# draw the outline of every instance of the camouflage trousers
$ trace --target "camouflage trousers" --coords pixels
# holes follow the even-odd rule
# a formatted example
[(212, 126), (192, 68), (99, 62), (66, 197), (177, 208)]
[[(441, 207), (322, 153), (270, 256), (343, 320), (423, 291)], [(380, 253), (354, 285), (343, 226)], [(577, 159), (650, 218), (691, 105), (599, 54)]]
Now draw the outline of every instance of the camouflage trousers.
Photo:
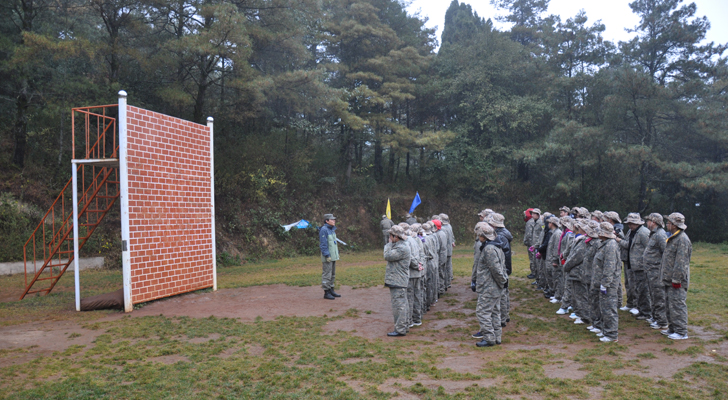
[(478, 320), (480, 328), (480, 332), (484, 334), (483, 339), (491, 343), (495, 343), (501, 341), (502, 333), (500, 311), (500, 302), (501, 296), (493, 297), (479, 294), (476, 309), (476, 316)]
[(389, 230), (384, 230), (382, 231), (383, 239), (383, 245), (385, 246), (388, 244), (389, 240)]
[(414, 323), (420, 323), (422, 319), (422, 306), (423, 302), (422, 289), (422, 278), (418, 277), (414, 278), (410, 278), (407, 290), (407, 298), (409, 307), (408, 320), (408, 326)]
[(561, 309), (568, 309), (570, 306), (576, 309), (573, 298), (574, 294), (574, 286), (578, 281), (571, 280), (565, 275), (567, 275), (564, 271), (563, 286), (563, 291), (561, 295)]
[(504, 288), (501, 295), (500, 304), (500, 318), (501, 322), (506, 322), (510, 320), (509, 313), (510, 309), (509, 288)]
[(555, 290), (555, 297), (563, 301), (565, 289), (565, 283), (563, 266), (559, 265), (553, 267), (553, 271)]
[(407, 299), (407, 288), (390, 288), (391, 303), (394, 321), (394, 330), (401, 334), (406, 334), (409, 326), (408, 321), (409, 307)]
[(545, 271), (543, 267), (543, 259), (534, 257), (534, 261), (536, 272), (536, 278), (538, 287), (546, 289), (547, 285)]
[(447, 277), (446, 288), (450, 288), (453, 278), (453, 274), (452, 257), (448, 255), (446, 264), (447, 268)]
[(428, 260), (427, 271), (427, 284), (426, 288), (427, 306), (429, 307), (433, 305), (437, 299), (439, 285), (438, 283), (439, 275), (437, 263)]
[(535, 258), (533, 253), (527, 250), (528, 255), (529, 259), (529, 265), (531, 274), (536, 275), (536, 269), (535, 262)]
[(619, 319), (618, 315), (617, 286), (613, 287), (607, 288), (607, 294), (599, 292), (599, 297), (602, 325), (601, 329), (604, 336), (611, 339), (618, 339), (618, 333)]
[(666, 299), (666, 288), (662, 281), (660, 267), (655, 268), (647, 268), (647, 275), (650, 287), (651, 300), (652, 304), (652, 318), (656, 321), (659, 326), (664, 326), (668, 325)]
[(625, 287), (627, 294), (627, 301), (626, 305), (630, 308), (634, 308), (637, 306), (636, 297), (636, 291), (634, 285), (635, 282), (633, 270), (631, 269), (624, 268), (624, 279)]
[(438, 270), (438, 293), (442, 295), (447, 287), (448, 272), (447, 271), (447, 258), (445, 261), (440, 263)]
[(542, 261), (544, 271), (544, 275), (546, 284), (546, 287), (550, 293), (555, 293), (555, 288), (556, 290), (554, 276), (555, 269), (551, 263), (546, 261)]
[(335, 267), (336, 261), (327, 262), (324, 260), (322, 270), (322, 287), (325, 291), (334, 288), (335, 282)]
[(602, 317), (601, 313), (600, 300), (600, 291), (599, 285), (592, 285), (588, 292), (588, 303), (591, 310), (591, 314), (592, 324), (595, 328), (603, 329)]
[[(573, 308), (573, 312), (580, 317), (583, 321), (588, 323), (592, 322), (592, 316), (591, 307), (588, 302), (588, 288), (585, 284), (578, 280), (567, 280), (566, 285), (567, 287), (571, 287), (570, 301), (569, 302)], [(563, 307), (563, 300), (562, 302), (562, 308), (566, 309), (568, 306)]]
[(667, 295), (667, 318), (669, 322), (669, 331), (683, 335), (687, 335), (688, 313), (686, 302), (687, 292), (688, 291), (683, 288), (676, 289), (671, 286), (665, 286)]
[(652, 306), (650, 288), (648, 277), (646, 271), (642, 270), (634, 270), (633, 272), (636, 301), (636, 305), (642, 315), (652, 316)]

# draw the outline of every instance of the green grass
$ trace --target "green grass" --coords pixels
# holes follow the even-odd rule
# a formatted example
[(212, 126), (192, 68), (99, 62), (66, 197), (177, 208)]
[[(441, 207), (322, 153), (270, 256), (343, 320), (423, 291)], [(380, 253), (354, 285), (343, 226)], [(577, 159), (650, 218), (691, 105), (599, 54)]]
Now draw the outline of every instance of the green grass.
[[(32, 359), (33, 347), (0, 350), (0, 399), (48, 398), (114, 398), (137, 399), (160, 398), (387, 399), (405, 395), (428, 399), (498, 399), (502, 398), (585, 399), (593, 397), (643, 399), (721, 399), (728, 391), (728, 359), (717, 354), (709, 364), (699, 357), (721, 345), (726, 338), (710, 342), (695, 339), (682, 345), (653, 334), (636, 335), (634, 340), (605, 345), (596, 342), (590, 332), (553, 315), (556, 305), (550, 304), (529, 287), (525, 251), (517, 249), (511, 286), (512, 302), (519, 304), (510, 317), (518, 322), (518, 330), (508, 330), (502, 347), (477, 349), (468, 334), (478, 325), (472, 312), (476, 302), (450, 292), (440, 300), (451, 308), (428, 314), (425, 319), (446, 321), (441, 330), (423, 328), (403, 341), (361, 338), (350, 332), (325, 333), (324, 326), (333, 320), (354, 320), (373, 312), (364, 308), (350, 308), (337, 317), (289, 317), (245, 323), (229, 318), (149, 317), (125, 317), (109, 321), (98, 321), (109, 312), (77, 313), (73, 311), (72, 280), (64, 276), (57, 293), (16, 301), (0, 303), (0, 324), (11, 325), (50, 318), (67, 320), (99, 333), (94, 342), (79, 344), (80, 333), (67, 334), (71, 344), (62, 351)], [(721, 269), (726, 247), (696, 244), (692, 260), (702, 266), (691, 270), (690, 323), (723, 334), (728, 316), (728, 278)], [(278, 283), (299, 286), (320, 284), (320, 257), (302, 257), (219, 269), (219, 287), (229, 288)], [(339, 284), (360, 288), (381, 285), (384, 267), (379, 251), (345, 255), (336, 271)], [(93, 294), (113, 290), (121, 279), (119, 271), (90, 271), (81, 274), (84, 293)], [(673, 377), (651, 378), (639, 374), (648, 368), (642, 363), (661, 357), (681, 357), (691, 361)], [(465, 373), (440, 366), (444, 359), (456, 357), (480, 357), (483, 367), (475, 372)], [(578, 365), (579, 376), (572, 379), (550, 377), (553, 370), (570, 363)], [(472, 258), (453, 258), (455, 276), (470, 277)], [(23, 282), (21, 277), (0, 277), (0, 290), (6, 289)], [(656, 342), (658, 351), (636, 352), (633, 346), (646, 341)], [(644, 326), (640, 321), (624, 318), (619, 328)], [(453, 253), (469, 255), (471, 251), (464, 246)], [(443, 346), (444, 340), (456, 345)]]

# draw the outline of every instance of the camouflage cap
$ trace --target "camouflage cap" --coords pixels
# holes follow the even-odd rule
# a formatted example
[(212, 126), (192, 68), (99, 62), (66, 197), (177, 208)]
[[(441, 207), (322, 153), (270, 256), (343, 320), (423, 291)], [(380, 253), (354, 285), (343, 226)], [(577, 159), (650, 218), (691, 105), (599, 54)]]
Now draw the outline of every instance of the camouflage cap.
[(602, 212), (598, 210), (595, 210), (591, 212), (591, 218), (597, 218), (597, 220), (601, 221), (604, 215), (603, 212)]
[(477, 236), (482, 236), (489, 240), (495, 240), (496, 236), (494, 229), (488, 224), (481, 224), (483, 225), (476, 224), (475, 232)]
[(387, 218), (387, 217), (386, 213), (384, 216), (383, 214), (381, 218), (383, 219)]
[(392, 235), (398, 237), (403, 240), (407, 240), (407, 235), (405, 229), (398, 225), (394, 225), (389, 231), (390, 235)]
[(603, 214), (604, 218), (611, 219), (609, 220), (616, 221), (617, 223), (621, 223), (622, 222), (620, 217), (619, 214), (613, 211), (608, 211)]
[(591, 220), (586, 220), (587, 225), (588, 229), (587, 235), (591, 237), (591, 238), (598, 239), (601, 231), (599, 222)]
[(484, 209), (478, 213), (478, 216), (484, 217), (484, 218), (489, 216), (489, 215), (493, 213), (493, 210), (489, 209)]
[(535, 208), (531, 210), (531, 214), (538, 214), (540, 216), (542, 213), (540, 209), (536, 208)]
[(658, 213), (651, 213), (651, 214), (645, 217), (644, 219), (655, 223), (663, 228), (665, 227), (664, 221), (662, 215)]
[(632, 223), (635, 224), (639, 225), (643, 225), (645, 222), (638, 213), (629, 213), (625, 221), (624, 222), (628, 224)]
[(584, 219), (577, 219), (574, 223), (574, 227), (579, 229), (588, 235), (589, 224), (589, 221)]
[(549, 212), (546, 212), (542, 215), (544, 219), (544, 221), (546, 221), (552, 216), (554, 215)]
[(560, 218), (560, 221), (561, 225), (572, 231), (574, 230), (574, 226), (575, 220), (569, 216), (565, 216)]
[(449, 216), (446, 214), (442, 213), (438, 215), (441, 222), (445, 223), (449, 223)]
[(422, 224), (421, 227), (426, 233), (430, 233), (432, 231), (433, 225), (431, 222), (426, 222)]
[(545, 222), (554, 224), (557, 228), (561, 226), (559, 218), (555, 216), (551, 216), (548, 218), (544, 220), (547, 221)]
[(411, 214), (408, 212), (409, 213), (405, 213), (405, 217), (409, 218), (410, 216), (411, 218)]
[(418, 232), (421, 228), (421, 224), (419, 223), (415, 223), (410, 226), (410, 229), (415, 230), (413, 231)]
[(402, 222), (398, 224), (396, 224), (404, 229), (408, 229), (410, 225), (409, 224), (405, 222)]
[(433, 215), (431, 218), (431, 220), (440, 220), (440, 219), (439, 215)]
[(680, 229), (683, 230), (687, 229), (687, 226), (685, 224), (685, 218), (683, 214), (676, 212), (664, 217), (670, 222), (670, 223), (676, 226)]
[(492, 213), (494, 214), (489, 215), (487, 222), (492, 226), (496, 228), (505, 228), (504, 223), (505, 218), (502, 214), (496, 213)]
[(332, 214), (324, 214), (324, 220), (336, 220), (336, 217)]
[(608, 222), (602, 222), (599, 226), (600, 231), (599, 234), (600, 237), (604, 237), (614, 239), (616, 236), (614, 232), (614, 226)]
[(571, 213), (571, 209), (570, 208), (566, 206), (563, 206), (559, 208), (559, 211), (564, 211), (568, 214)]

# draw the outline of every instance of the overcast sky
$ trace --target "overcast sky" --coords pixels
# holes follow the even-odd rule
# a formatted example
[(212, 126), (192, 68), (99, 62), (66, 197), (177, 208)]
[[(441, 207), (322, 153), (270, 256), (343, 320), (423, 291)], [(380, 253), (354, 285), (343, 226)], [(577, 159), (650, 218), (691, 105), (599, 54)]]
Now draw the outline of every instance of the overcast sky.
[[(639, 20), (629, 7), (630, 0), (551, 0), (547, 14), (558, 14), (563, 21), (576, 15), (583, 8), (588, 18), (587, 25), (592, 25), (595, 21), (600, 19), (606, 28), (604, 39), (615, 42), (629, 40), (633, 35), (625, 31), (625, 28), (631, 28), (637, 25)], [(728, 43), (728, 0), (693, 0), (697, 6), (696, 16), (707, 16), (712, 28), (707, 32), (707, 40), (723, 44)], [(437, 26), (437, 38), (439, 43), (441, 37), (445, 13), (452, 0), (405, 0), (411, 2), (407, 10), (413, 14), (419, 12), (421, 16), (427, 16), (429, 20), (426, 26), (431, 28)], [(486, 19), (491, 18), (497, 28), (502, 30), (510, 28), (510, 24), (506, 24), (496, 21), (496, 16), (505, 14), (505, 10), (497, 10), (491, 5), (489, 0), (460, 1), (469, 5), (482, 17)]]

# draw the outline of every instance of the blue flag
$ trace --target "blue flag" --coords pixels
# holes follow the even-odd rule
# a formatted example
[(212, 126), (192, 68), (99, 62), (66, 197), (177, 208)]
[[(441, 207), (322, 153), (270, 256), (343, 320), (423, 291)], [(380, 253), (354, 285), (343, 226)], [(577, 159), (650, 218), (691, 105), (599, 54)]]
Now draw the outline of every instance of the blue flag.
[(418, 192), (417, 192), (415, 197), (410, 208), (409, 213), (412, 214), (417, 206), (420, 204), (421, 204), (421, 200)]

